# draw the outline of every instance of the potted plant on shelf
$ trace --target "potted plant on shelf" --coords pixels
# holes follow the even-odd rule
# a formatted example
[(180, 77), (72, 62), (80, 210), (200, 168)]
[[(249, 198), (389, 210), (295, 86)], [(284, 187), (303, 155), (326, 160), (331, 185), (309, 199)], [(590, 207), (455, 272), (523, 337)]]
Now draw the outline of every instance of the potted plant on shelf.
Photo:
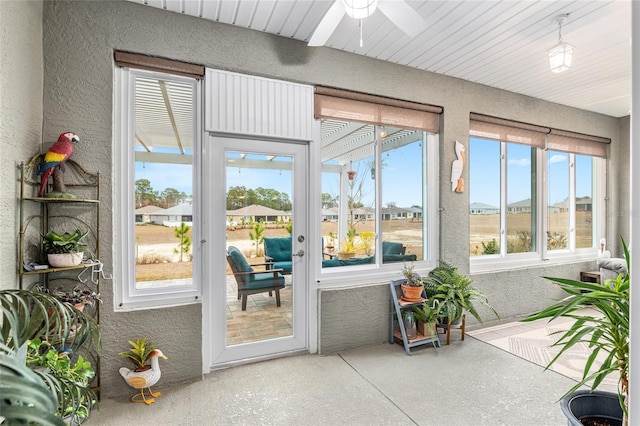
[(405, 301), (413, 302), (420, 301), (422, 297), (423, 288), (423, 283), (420, 277), (414, 270), (415, 267), (413, 263), (409, 264), (409, 265), (405, 262), (403, 265), (402, 274), (405, 279), (401, 286), (403, 292), (402, 297)]
[(417, 328), (419, 333), (426, 337), (430, 337), (436, 335), (436, 324), (438, 313), (438, 309), (435, 305), (430, 307), (428, 303), (424, 302), (422, 304), (413, 306), (414, 316), (417, 322)]
[(72, 233), (67, 232), (60, 234), (50, 230), (47, 234), (42, 236), (43, 240), (43, 249), (45, 254), (47, 254), (47, 259), (50, 266), (55, 267), (69, 267), (79, 265), (82, 261), (86, 247), (83, 239), (88, 235), (89, 231), (83, 232), (77, 229)]
[[(60, 301), (51, 295), (37, 291), (25, 290), (0, 290), (0, 312), (3, 319), (0, 329), (0, 372), (2, 376), (0, 383), (0, 394), (5, 395), (11, 392), (11, 398), (0, 398), (0, 411), (8, 424), (35, 422), (39, 424), (65, 425), (61, 416), (81, 416), (95, 404), (96, 398), (92, 391), (86, 392), (86, 386), (71, 380), (65, 380), (32, 362), (27, 364), (28, 357), (35, 356), (34, 348), (38, 346), (38, 354), (43, 355), (53, 349), (57, 358), (69, 350), (78, 354), (93, 350), (100, 351), (100, 329), (95, 319)], [(88, 372), (91, 368), (84, 359), (79, 365), (68, 366), (75, 374), (82, 371), (81, 375)], [(65, 399), (65, 395), (85, 395), (85, 399), (77, 398)], [(47, 342), (45, 347), (36, 342)], [(66, 365), (60, 364), (60, 369), (64, 370)], [(47, 351), (39, 353), (40, 348)]]
[[(130, 398), (132, 402), (143, 402), (148, 405), (155, 402), (155, 398), (161, 394), (160, 392), (153, 392), (150, 387), (156, 384), (161, 376), (158, 357), (165, 359), (168, 358), (159, 350), (155, 344), (145, 338), (134, 341), (129, 341), (131, 348), (127, 351), (118, 354), (129, 359), (136, 365), (134, 371), (122, 366), (119, 370), (120, 374), (129, 386), (141, 391)], [(148, 390), (149, 398), (145, 394), (145, 390)], [(151, 365), (146, 365), (149, 360)]]
[[(600, 425), (627, 424), (629, 380), (629, 325), (630, 303), (630, 259), (626, 243), (622, 240), (628, 273), (624, 275), (620, 274), (615, 280), (607, 280), (604, 285), (561, 278), (544, 277), (568, 292), (569, 296), (539, 312), (531, 315), (522, 321), (531, 321), (547, 318), (551, 321), (560, 317), (570, 318), (576, 320), (567, 331), (559, 331), (560, 336), (553, 345), (560, 349), (557, 355), (550, 361), (549, 366), (556, 362), (562, 355), (577, 344), (589, 346), (591, 353), (584, 367), (582, 379), (566, 393), (561, 401), (561, 406), (570, 426), (576, 426), (586, 424)], [(609, 374), (618, 374), (618, 394), (596, 390)], [(580, 309), (587, 308), (597, 314), (590, 314)], [(579, 388), (590, 383), (590, 390)], [(599, 366), (595, 359), (603, 360)], [(585, 419), (590, 419), (591, 423), (585, 423)]]
[(86, 289), (83, 289), (78, 285), (67, 291), (64, 287), (58, 287), (50, 291), (50, 293), (59, 300), (63, 302), (72, 304), (76, 309), (83, 310), (85, 305), (94, 306), (96, 302), (102, 302), (100, 294)]
[(472, 286), (472, 280), (465, 275), (459, 273), (455, 267), (441, 260), (438, 266), (429, 272), (428, 277), (424, 280), (425, 284), (426, 294), (428, 298), (437, 300), (440, 306), (439, 310), (442, 323), (446, 321), (453, 325), (458, 324), (461, 320), (463, 314), (466, 310), (473, 315), (482, 324), (482, 320), (476, 308), (475, 303), (478, 303), (487, 307), (499, 318), (498, 314), (488, 301), (488, 298), (479, 290)]

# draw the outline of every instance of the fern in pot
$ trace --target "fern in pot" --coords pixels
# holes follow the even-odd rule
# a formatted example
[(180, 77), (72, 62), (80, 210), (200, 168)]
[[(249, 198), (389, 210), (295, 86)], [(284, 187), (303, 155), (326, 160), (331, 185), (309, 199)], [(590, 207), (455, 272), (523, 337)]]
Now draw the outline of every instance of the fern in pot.
[(70, 267), (79, 265), (82, 261), (84, 255), (84, 251), (87, 246), (83, 240), (88, 235), (89, 231), (83, 233), (78, 228), (72, 233), (66, 232), (61, 234), (51, 231), (42, 236), (43, 240), (42, 242), (44, 253), (47, 254), (47, 259), (50, 266), (55, 267)]

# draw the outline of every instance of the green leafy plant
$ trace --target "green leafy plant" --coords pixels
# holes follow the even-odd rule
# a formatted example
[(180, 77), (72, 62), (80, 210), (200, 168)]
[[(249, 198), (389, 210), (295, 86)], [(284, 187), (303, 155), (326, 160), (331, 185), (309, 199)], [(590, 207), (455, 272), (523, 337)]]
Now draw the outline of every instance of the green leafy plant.
[(492, 240), (485, 244), (485, 242), (481, 242), (483, 249), (483, 254), (487, 255), (494, 254), (499, 254), (500, 252), (500, 248), (495, 238), (492, 239)]
[(74, 305), (83, 304), (93, 306), (97, 302), (102, 302), (101, 296), (97, 293), (86, 289), (82, 289), (79, 285), (68, 290), (63, 287), (58, 287), (50, 291), (49, 293), (61, 301)]
[(406, 280), (405, 285), (412, 287), (423, 287), (423, 282), (418, 274), (414, 271), (415, 267), (413, 263), (408, 264), (404, 261), (402, 270), (402, 274)]
[(495, 309), (489, 304), (488, 299), (481, 291), (472, 286), (472, 280), (465, 275), (459, 273), (455, 267), (443, 261), (439, 261), (439, 266), (430, 271), (428, 276), (425, 280), (426, 293), (428, 298), (438, 300), (441, 314), (447, 317), (451, 323), (458, 321), (461, 317), (464, 311), (468, 311), (472, 315), (480, 322), (483, 322), (474, 304), (478, 303), (487, 307), (499, 318), (499, 316)]
[(414, 305), (413, 308), (414, 316), (416, 320), (425, 323), (430, 323), (435, 322), (437, 318), (440, 310), (436, 307), (432, 307), (428, 305), (425, 301), (424, 303), (418, 305)]
[(60, 352), (48, 342), (38, 338), (28, 342), (27, 361), (27, 366), (33, 369), (56, 393), (58, 402), (57, 415), (62, 418), (70, 418), (78, 424), (88, 417), (91, 409), (97, 405), (97, 396), (89, 386), (89, 381), (96, 375), (90, 363), (79, 354), (74, 364), (69, 354), (72, 351), (64, 351)]
[(89, 231), (84, 232), (84, 233), (77, 229), (72, 233), (67, 232), (60, 234), (50, 230), (47, 234), (42, 236), (43, 240), (43, 249), (46, 254), (78, 253), (84, 251), (87, 246), (82, 240), (88, 235)]
[[(630, 262), (629, 251), (623, 239), (622, 241), (627, 267), (627, 276), (620, 275), (614, 280), (607, 280), (604, 285), (561, 278), (544, 277), (568, 292), (569, 296), (522, 320), (528, 322), (546, 318), (550, 321), (560, 317), (576, 320), (568, 330), (556, 332), (561, 335), (553, 345), (561, 349), (550, 362), (549, 366), (556, 362), (562, 355), (576, 345), (587, 344), (591, 352), (584, 367), (582, 379), (563, 396), (568, 395), (589, 382), (591, 390), (595, 390), (608, 375), (618, 374), (618, 393), (621, 406), (626, 417), (628, 410), (627, 406), (629, 385), (629, 329), (630, 307)], [(605, 355), (600, 367), (596, 367), (595, 361), (601, 353)], [(584, 308), (597, 312), (594, 316), (583, 311), (579, 311)], [(623, 418), (623, 424), (627, 423)]]
[(154, 344), (150, 341), (144, 338), (134, 341), (128, 341), (131, 347), (128, 351), (120, 352), (119, 355), (127, 358), (131, 360), (135, 365), (137, 369), (144, 368), (149, 358), (149, 356), (153, 350), (157, 349), (157, 345)]
[(178, 248), (173, 251), (180, 256), (180, 261), (183, 262), (183, 256), (189, 253), (192, 243), (191, 238), (187, 235), (192, 228), (184, 223), (186, 222), (181, 222), (178, 227), (174, 228), (174, 232), (175, 236), (179, 239)]
[[(53, 374), (46, 374), (33, 364), (27, 365), (27, 354), (34, 349), (28, 346), (40, 342), (39, 347), (47, 351), (52, 348), (58, 358), (58, 353), (65, 353), (69, 350), (75, 353), (94, 350), (100, 352), (100, 329), (95, 319), (48, 294), (36, 290), (0, 290), (0, 311), (2, 319), (0, 326), (0, 391), (3, 396), (0, 400), (2, 415), (6, 417), (8, 424), (34, 422), (38, 424), (64, 424), (61, 419), (54, 416), (56, 412), (60, 415), (81, 416), (85, 412), (82, 403), (85, 408), (93, 403), (91, 395), (84, 392), (85, 385), (62, 379)], [(88, 372), (87, 361), (83, 359), (80, 364), (70, 365), (69, 369), (75, 374), (81, 369)], [(65, 395), (65, 388), (67, 395), (72, 396), (72, 400), (65, 402), (61, 395)], [(80, 397), (84, 394), (87, 398), (82, 401)]]

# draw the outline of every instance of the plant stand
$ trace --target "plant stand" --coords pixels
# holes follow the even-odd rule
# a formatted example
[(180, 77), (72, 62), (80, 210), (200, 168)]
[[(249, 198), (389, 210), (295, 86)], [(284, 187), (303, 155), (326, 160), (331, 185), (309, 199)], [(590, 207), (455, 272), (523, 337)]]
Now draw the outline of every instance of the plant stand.
[[(390, 312), (389, 343), (392, 344), (395, 342), (403, 344), (406, 354), (411, 356), (411, 348), (422, 345), (431, 343), (435, 347), (440, 347), (440, 341), (437, 332), (432, 336), (426, 336), (418, 333), (415, 339), (408, 340), (402, 317), (403, 319), (403, 310), (410, 309), (415, 305), (418, 305), (426, 301), (424, 290), (423, 291), (421, 300), (414, 302), (407, 302), (401, 298), (402, 294), (401, 285), (405, 280), (401, 279), (390, 281)], [(394, 320), (394, 316), (398, 319), (396, 328)]]
[(448, 345), (450, 344), (451, 330), (459, 329), (461, 332), (461, 339), (463, 342), (465, 338), (466, 318), (466, 314), (463, 314), (461, 318), (461, 323), (452, 325), (448, 317), (446, 323), (439, 323), (435, 326), (438, 330), (442, 330), (442, 333), (446, 334), (446, 344)]

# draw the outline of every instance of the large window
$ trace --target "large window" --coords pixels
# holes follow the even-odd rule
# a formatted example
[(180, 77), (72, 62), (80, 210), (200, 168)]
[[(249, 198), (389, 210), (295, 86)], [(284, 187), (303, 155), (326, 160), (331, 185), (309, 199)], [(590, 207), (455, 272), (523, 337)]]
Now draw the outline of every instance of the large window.
[(428, 232), (435, 227), (429, 224), (437, 216), (434, 210), (436, 187), (433, 171), (437, 162), (437, 114), (428, 111), (404, 110), (404, 106), (415, 107), (398, 100), (395, 106), (383, 105), (387, 100), (364, 95), (347, 93), (345, 100), (343, 91), (334, 96), (319, 96), (316, 91), (316, 114), (321, 120), (322, 143), (321, 150), (322, 213), (321, 228), (323, 247), (322, 273), (331, 273), (350, 268), (376, 268), (392, 264), (396, 268), (404, 262), (432, 262), (436, 259), (434, 233)]
[(580, 257), (582, 253), (590, 257), (597, 249), (594, 242), (604, 235), (602, 197), (598, 196), (604, 186), (601, 170), (604, 166), (607, 140), (472, 114), (469, 147), (470, 243), (470, 252), (473, 270), (480, 271), (494, 269), (501, 261), (510, 266), (509, 258), (515, 262), (532, 262), (563, 257)]
[(119, 67), (116, 71), (120, 97), (118, 126), (121, 140), (116, 145), (117, 231), (115, 235), (118, 249), (118, 273), (124, 285), (115, 289), (119, 307), (126, 309), (194, 301), (199, 294), (199, 287), (194, 276), (194, 242), (198, 233), (197, 210), (198, 203), (194, 177), (196, 170), (194, 159), (198, 154), (199, 145), (198, 112), (198, 81), (192, 78)]

